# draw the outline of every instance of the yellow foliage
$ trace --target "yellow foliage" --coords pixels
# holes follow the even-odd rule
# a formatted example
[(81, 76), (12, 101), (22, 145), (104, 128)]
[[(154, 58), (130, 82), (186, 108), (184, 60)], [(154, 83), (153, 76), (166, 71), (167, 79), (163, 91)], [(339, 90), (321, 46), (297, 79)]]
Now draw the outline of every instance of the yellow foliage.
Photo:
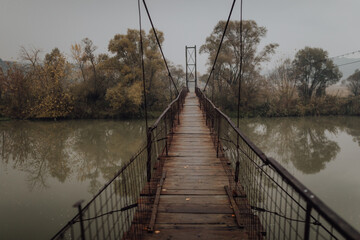
[(141, 105), (142, 99), (142, 85), (140, 81), (138, 81), (136, 82), (128, 88), (127, 95), (127, 97), (131, 103), (137, 107), (138, 107)]
[(110, 105), (114, 111), (115, 110), (121, 109), (121, 108), (125, 102), (125, 97), (122, 83), (120, 82), (114, 87), (107, 90), (106, 97), (105, 97), (107, 101), (109, 101)]

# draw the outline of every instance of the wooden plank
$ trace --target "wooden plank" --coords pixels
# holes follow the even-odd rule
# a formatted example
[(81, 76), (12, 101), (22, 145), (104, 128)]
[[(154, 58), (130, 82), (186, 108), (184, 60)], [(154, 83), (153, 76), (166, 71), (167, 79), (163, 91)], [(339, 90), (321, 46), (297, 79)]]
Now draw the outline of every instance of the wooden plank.
[(204, 189), (200, 189), (194, 190), (196, 189), (169, 189), (163, 188), (162, 191), (161, 195), (189, 195), (187, 196), (194, 195), (208, 195), (210, 198), (212, 194), (213, 195), (225, 194), (224, 189)]
[[(188, 163), (188, 164), (183, 165), (179, 166), (178, 165), (173, 168), (174, 167), (172, 167), (170, 171), (191, 171), (195, 170), (195, 171), (199, 170), (208, 171), (224, 171), (222, 167), (222, 165), (197, 165)], [(168, 163), (167, 166), (165, 167), (168, 167)], [(170, 164), (169, 166), (171, 166)], [(173, 166), (175, 165), (171, 165)], [(209, 180), (211, 180), (210, 178)]]
[(158, 213), (157, 222), (158, 223), (163, 223), (184, 224), (226, 224), (230, 226), (236, 226), (236, 225), (235, 221), (233, 216), (232, 218), (232, 214), (207, 214), (187, 213)]
[(172, 240), (200, 240), (198, 239), (215, 240), (224, 239), (231, 240), (248, 239), (247, 232), (237, 230), (237, 231), (231, 229), (231, 227), (225, 227), (221, 229), (205, 228), (180, 228), (179, 230), (179, 225), (175, 225), (178, 227), (171, 229), (162, 229), (152, 235), (149, 234), (145, 236), (146, 239), (153, 240), (171, 239)]
[(228, 198), (227, 195), (216, 195), (212, 196), (202, 195), (190, 196), (182, 195), (167, 195), (165, 196), (161, 195), (160, 200), (161, 204), (172, 203), (182, 203), (183, 205), (188, 204), (205, 204), (203, 205), (212, 204), (222, 204), (226, 205), (226, 204), (230, 206), (230, 203)]
[(203, 160), (191, 161), (174, 160), (176, 159), (172, 160), (170, 160), (166, 162), (166, 164), (165, 168), (169, 167), (171, 168), (176, 167), (174, 168), (179, 168), (188, 166), (192, 165), (193, 166), (222, 166), (222, 164), (215, 161), (211, 161), (207, 162)]
[(218, 161), (220, 162), (218, 158), (216, 158), (216, 156), (209, 157), (201, 156), (196, 156), (190, 157), (192, 156), (186, 157), (174, 157), (165, 156), (161, 157), (161, 159), (165, 159), (167, 161), (173, 161), (177, 160), (182, 161), (194, 161), (199, 160), (204, 161), (211, 160)]
[(158, 186), (157, 187), (156, 195), (154, 203), (152, 210), (152, 212), (149, 225), (148, 228), (148, 232), (152, 232), (154, 231), (154, 227), (158, 210), (158, 206), (159, 204), (161, 191), (163, 184), (164, 181), (166, 177), (166, 171), (164, 171), (162, 175), (162, 177)]
[(209, 156), (210, 157), (214, 155), (212, 153), (198, 152), (190, 152), (192, 151), (186, 152), (177, 152), (169, 151), (168, 154), (168, 156), (173, 157), (198, 157), (200, 156), (207, 157)]
[(185, 205), (181, 203), (163, 203), (158, 207), (158, 212), (173, 213), (192, 213), (213, 214), (232, 214), (233, 212), (232, 208), (227, 204), (185, 204)]
[(191, 155), (191, 153), (202, 154), (199, 156), (206, 156), (213, 157), (216, 152), (214, 148), (207, 147), (207, 148), (198, 149), (180, 148), (176, 147), (178, 148), (173, 147), (175, 148), (171, 148), (170, 152), (182, 154)]
[(225, 172), (213, 171), (199, 171), (201, 170), (193, 171), (179, 171), (181, 170), (175, 171), (176, 170), (167, 169), (168, 173), (171, 175), (185, 175), (183, 176), (190, 175), (205, 175), (209, 176), (209, 179), (212, 176), (227, 176)]
[(165, 189), (191, 189), (195, 190), (202, 189), (219, 189), (223, 188), (224, 183), (223, 182), (215, 185), (213, 184), (199, 183), (193, 184), (195, 183), (187, 183), (181, 184), (181, 182), (176, 183), (172, 182), (168, 183), (165, 183), (164, 186)]
[(237, 225), (241, 228), (245, 227), (244, 226), (244, 225), (240, 216), (240, 212), (238, 207), (233, 197), (233, 195), (228, 186), (224, 186), (226, 192), (228, 196), (232, 207), (236, 218)]

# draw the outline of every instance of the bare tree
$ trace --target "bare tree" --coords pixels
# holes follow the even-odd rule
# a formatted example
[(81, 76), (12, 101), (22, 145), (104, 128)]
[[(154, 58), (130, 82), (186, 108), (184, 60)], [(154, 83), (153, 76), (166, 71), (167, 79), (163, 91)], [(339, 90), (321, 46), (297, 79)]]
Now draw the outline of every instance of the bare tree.
[(86, 81), (85, 70), (86, 59), (85, 52), (84, 52), (82, 47), (81, 44), (79, 44), (75, 43), (75, 44), (71, 46), (71, 51), (72, 57), (75, 61), (77, 65), (81, 71), (82, 77), (84, 82)]
[(276, 67), (274, 71), (269, 75), (268, 79), (270, 80), (271, 88), (273, 89), (274, 93), (273, 97), (275, 97), (278, 102), (287, 108), (289, 107), (289, 104), (292, 99), (294, 99), (296, 91), (296, 81), (294, 77), (293, 71), (292, 64), (290, 59), (285, 59), (284, 61), (280, 63), (280, 65)]
[(355, 96), (359, 96), (360, 94), (360, 72), (358, 68), (352, 75), (347, 78), (347, 84), (346, 84), (348, 88)]
[(88, 38), (84, 38), (82, 41), (84, 45), (84, 56), (86, 60), (90, 61), (92, 67), (94, 80), (94, 90), (96, 93), (98, 86), (97, 80), (96, 63), (96, 57), (94, 53), (97, 48), (98, 47), (94, 46), (92, 40), (91, 40)]

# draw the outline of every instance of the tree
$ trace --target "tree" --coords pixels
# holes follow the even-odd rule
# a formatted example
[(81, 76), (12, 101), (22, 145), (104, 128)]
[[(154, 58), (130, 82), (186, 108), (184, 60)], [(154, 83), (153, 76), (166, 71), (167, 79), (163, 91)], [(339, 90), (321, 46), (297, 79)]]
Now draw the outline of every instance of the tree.
[(360, 94), (360, 72), (358, 68), (352, 75), (347, 78), (347, 86), (352, 93), (356, 96), (359, 96)]
[[(246, 106), (256, 98), (259, 90), (259, 83), (262, 79), (260, 75), (261, 67), (261, 63), (268, 61), (271, 54), (273, 54), (278, 44), (272, 44), (266, 45), (259, 53), (257, 50), (262, 38), (266, 36), (267, 31), (265, 27), (258, 26), (256, 22), (252, 20), (243, 20), (243, 60), (242, 89), (241, 96), (243, 104)], [(218, 59), (215, 67), (216, 81), (217, 95), (227, 102), (228, 107), (233, 107), (237, 94), (237, 89), (240, 71), (240, 21), (230, 21), (228, 27)], [(205, 44), (200, 47), (200, 53), (209, 53), (208, 64), (212, 66), (226, 23), (225, 21), (219, 21), (210, 36), (206, 38)], [(220, 96), (225, 91), (229, 93), (227, 96)]]
[(95, 52), (97, 48), (89, 38), (84, 38), (82, 41), (84, 45), (84, 57), (83, 57), (85, 61), (90, 61), (93, 73), (94, 86), (94, 93), (96, 93), (98, 88), (98, 83), (96, 67), (96, 57), (94, 53)]
[[(114, 55), (105, 61), (102, 67), (106, 69), (113, 69), (117, 74), (117, 81), (115, 85), (107, 90), (106, 97), (111, 107), (114, 114), (123, 114), (138, 113), (142, 106), (142, 98), (143, 94), (142, 83), (141, 55), (139, 45), (140, 38), (138, 30), (128, 29), (127, 34), (117, 34), (109, 43), (108, 50)], [(147, 103), (150, 108), (161, 103), (167, 103), (163, 90), (168, 88), (167, 76), (156, 41), (154, 34), (151, 30), (147, 35), (142, 31), (143, 38), (144, 60), (146, 81)], [(164, 42), (164, 37), (162, 31), (157, 31), (160, 43)]]
[(338, 68), (328, 56), (327, 52), (320, 48), (314, 48), (306, 47), (303, 49), (298, 51), (293, 62), (295, 77), (297, 83), (297, 87), (299, 95), (306, 103), (308, 102), (315, 96), (319, 97), (325, 95), (325, 88), (339, 81), (342, 75)]
[(29, 89), (30, 85), (28, 80), (25, 75), (23, 70), (15, 64), (10, 65), (5, 74), (0, 67), (0, 105), (1, 115), (8, 116), (16, 118), (22, 118), (26, 117), (28, 111), (29, 105), (28, 99), (29, 97)]
[(290, 109), (290, 102), (295, 99), (296, 87), (296, 81), (294, 77), (292, 63), (291, 65), (291, 60), (287, 58), (280, 63), (270, 74), (268, 78), (271, 91), (272, 89), (272, 97), (276, 102), (276, 106), (285, 109)]
[(81, 44), (76, 43), (72, 45), (71, 46), (71, 51), (72, 57), (75, 61), (77, 65), (78, 68), (80, 69), (83, 80), (84, 83), (86, 80), (85, 72), (86, 58), (85, 54), (83, 50), (83, 48)]
[(58, 48), (54, 48), (51, 52), (45, 55), (44, 63), (39, 63), (34, 65), (34, 71), (29, 73), (31, 84), (32, 105), (28, 117), (33, 118), (54, 118), (65, 117), (69, 115), (73, 108), (73, 101), (72, 97), (68, 91), (68, 76), (70, 75), (71, 69), (63, 54), (62, 54)]

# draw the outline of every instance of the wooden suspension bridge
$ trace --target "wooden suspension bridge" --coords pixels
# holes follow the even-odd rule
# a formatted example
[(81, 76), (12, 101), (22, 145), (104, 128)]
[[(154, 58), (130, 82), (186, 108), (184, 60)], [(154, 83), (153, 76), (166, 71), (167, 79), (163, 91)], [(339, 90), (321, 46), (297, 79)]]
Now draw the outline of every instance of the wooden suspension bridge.
[[(74, 205), (79, 211), (52, 239), (184, 239), (305, 239), (360, 239), (360, 233), (351, 226), (328, 207), (314, 194), (285, 169), (275, 160), (267, 156), (241, 132), (227, 116), (208, 99), (205, 90), (215, 67), (216, 62), (236, 0), (234, 0), (215, 59), (203, 91), (198, 88), (196, 72), (196, 47), (186, 47), (186, 86), (179, 92), (172, 77), (148, 9), (145, 0), (142, 0), (148, 16), (171, 82), (178, 94), (152, 126), (147, 129), (147, 137), (145, 143), (140, 149), (99, 191), (85, 206), (80, 201)], [(145, 93), (145, 76), (141, 29), (140, 0), (138, 0), (139, 7), (140, 39), (140, 46), (142, 61), (144, 93)], [(239, 91), (240, 93), (242, 70), (242, 24), (240, 24), (240, 68)], [(189, 82), (195, 82), (195, 92), (189, 92)], [(144, 103), (146, 113), (146, 95), (144, 94)], [(241, 102), (239, 93), (238, 106)]]
[(174, 129), (173, 138), (169, 149), (168, 156), (160, 156), (164, 159), (163, 177), (156, 200), (154, 205), (153, 218), (149, 227), (154, 234), (145, 234), (143, 239), (232, 239), (247, 238), (242, 224), (242, 220), (237, 211), (238, 207), (234, 202), (232, 195), (226, 187), (229, 185), (229, 179), (226, 173), (229, 167), (218, 158), (212, 140), (210, 131), (206, 125), (206, 121), (200, 109), (199, 99), (191, 92), (186, 98), (183, 110), (180, 116), (180, 124)]
[(79, 209), (79, 213), (64, 226), (52, 239), (271, 239), (360, 239), (360, 234), (346, 222), (329, 208), (308, 189), (283, 168), (276, 160), (269, 158), (238, 130), (227, 116), (223, 113), (197, 88), (196, 93), (188, 93), (188, 89), (184, 88), (148, 131), (147, 142), (84, 207), (79, 203), (73, 205)]

